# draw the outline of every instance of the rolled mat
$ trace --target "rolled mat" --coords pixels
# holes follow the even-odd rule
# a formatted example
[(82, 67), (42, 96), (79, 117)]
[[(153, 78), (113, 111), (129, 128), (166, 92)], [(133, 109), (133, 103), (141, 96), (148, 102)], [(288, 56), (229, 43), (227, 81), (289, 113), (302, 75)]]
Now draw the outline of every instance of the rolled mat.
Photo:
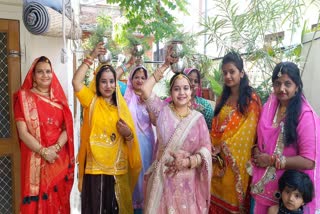
[[(49, 7), (43, 5), (37, 2), (31, 2), (26, 4), (23, 11), (23, 21), (25, 26), (30, 33), (37, 35), (50, 36), (55, 37), (59, 37), (63, 36), (62, 19), (63, 15), (57, 11)], [(73, 26), (71, 20), (66, 17), (64, 21), (66, 37), (74, 39), (80, 39), (82, 33), (80, 27), (75, 24)]]

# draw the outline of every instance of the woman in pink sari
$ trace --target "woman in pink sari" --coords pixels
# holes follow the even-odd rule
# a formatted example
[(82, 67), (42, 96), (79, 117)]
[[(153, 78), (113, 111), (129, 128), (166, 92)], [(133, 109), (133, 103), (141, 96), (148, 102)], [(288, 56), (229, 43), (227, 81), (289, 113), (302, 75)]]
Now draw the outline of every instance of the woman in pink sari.
[(143, 204), (143, 178), (144, 174), (150, 166), (152, 162), (153, 149), (155, 142), (155, 138), (151, 122), (150, 117), (152, 117), (151, 112), (147, 110), (146, 104), (144, 102), (140, 97), (141, 92), (141, 88), (148, 75), (146, 68), (140, 65), (131, 70), (129, 75), (127, 87), (124, 97), (126, 101), (134, 121), (139, 141), (141, 158), (142, 158), (142, 169), (139, 176), (139, 179), (134, 190), (133, 197), (133, 205), (136, 213), (141, 212), (142, 214)]
[(170, 84), (170, 91), (172, 99), (171, 105), (161, 100), (155, 95), (151, 93), (152, 89), (156, 82), (162, 77), (163, 73), (168, 67), (170, 58), (170, 53), (168, 59), (144, 84), (142, 88), (142, 95), (146, 102), (148, 108), (154, 113), (156, 118), (157, 140), (156, 156), (155, 160), (145, 175), (145, 202), (144, 213), (200, 213), (207, 213), (210, 202), (210, 186), (212, 165), (211, 152), (211, 144), (208, 129), (204, 118), (202, 114), (195, 110), (191, 110), (188, 105), (191, 97), (191, 84), (189, 79), (185, 74), (179, 73), (175, 74), (171, 79)]
[(303, 171), (308, 174), (314, 183), (316, 196), (308, 205), (304, 207), (304, 213), (313, 214), (320, 209), (319, 187), (320, 183), (319, 148), (319, 119), (303, 95), (302, 90), (303, 86), (298, 67), (294, 63), (288, 62), (278, 63), (273, 72), (272, 79), (274, 92), (269, 98), (263, 109), (258, 126), (258, 142), (257, 147), (253, 149), (253, 164), (251, 192), (254, 202), (252, 208), (252, 213), (267, 213), (268, 207), (275, 205), (279, 202), (280, 195), (277, 184), (278, 180), (286, 169), (294, 169)]

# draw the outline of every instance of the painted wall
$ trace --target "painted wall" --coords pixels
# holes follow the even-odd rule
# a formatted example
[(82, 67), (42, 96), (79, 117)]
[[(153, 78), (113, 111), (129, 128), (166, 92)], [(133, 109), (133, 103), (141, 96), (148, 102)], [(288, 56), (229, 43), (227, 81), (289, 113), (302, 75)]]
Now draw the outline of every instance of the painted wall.
[[(73, 60), (70, 48), (68, 48), (68, 60), (66, 64), (61, 63), (61, 51), (64, 46), (63, 42), (63, 38), (49, 37), (39, 36), (31, 34), (25, 27), (22, 18), (22, 9), (23, 5), (21, 0), (0, 0), (0, 19), (5, 19), (18, 20), (20, 23), (20, 38), (21, 60), (21, 81), (23, 81), (34, 59), (43, 55), (47, 56), (51, 61), (55, 72), (63, 88), (68, 99), (70, 109), (74, 114), (74, 95), (72, 86), (73, 68)], [(76, 214), (80, 213), (80, 196), (77, 187), (77, 181), (75, 178), (75, 184), (71, 194), (71, 213)], [(77, 152), (79, 143), (80, 110), (80, 106), (77, 105), (76, 115), (74, 123), (74, 129), (75, 156)], [(79, 4), (78, 0), (73, 0), (73, 4)], [(67, 41), (67, 48), (70, 47), (71, 42)], [(75, 175), (77, 175), (77, 171), (75, 171)]]
[(320, 83), (319, 61), (320, 49), (320, 32), (315, 33), (317, 34), (312, 33), (306, 34), (303, 39), (302, 60), (301, 67), (303, 67), (305, 62), (305, 66), (302, 72), (302, 78), (304, 86), (304, 93), (310, 103), (319, 116), (320, 114), (320, 100), (319, 96), (320, 86), (319, 81)]

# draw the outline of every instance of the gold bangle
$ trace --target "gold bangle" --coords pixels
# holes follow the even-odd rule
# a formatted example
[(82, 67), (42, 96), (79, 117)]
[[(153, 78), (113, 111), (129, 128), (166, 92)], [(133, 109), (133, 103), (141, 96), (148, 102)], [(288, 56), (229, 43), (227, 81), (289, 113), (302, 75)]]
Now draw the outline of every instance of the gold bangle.
[(54, 146), (56, 150), (56, 152), (59, 152), (61, 149), (62, 148), (59, 142), (57, 142)]

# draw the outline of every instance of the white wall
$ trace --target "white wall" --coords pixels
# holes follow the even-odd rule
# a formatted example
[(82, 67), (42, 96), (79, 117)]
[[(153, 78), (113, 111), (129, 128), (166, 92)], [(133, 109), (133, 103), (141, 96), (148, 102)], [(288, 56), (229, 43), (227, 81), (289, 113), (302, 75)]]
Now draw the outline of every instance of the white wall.
[[(29, 33), (25, 27), (22, 18), (22, 0), (0, 0), (0, 19), (5, 19), (18, 20), (20, 23), (20, 38), (21, 60), (21, 81), (23, 82), (26, 75), (34, 59), (43, 55), (47, 57), (51, 60), (54, 70), (63, 88), (68, 99), (70, 109), (73, 113), (74, 105), (74, 95), (72, 86), (73, 68), (73, 59), (69, 49), (69, 60), (64, 64), (61, 63), (61, 51), (64, 46), (63, 43), (63, 38), (49, 37), (39, 36)], [(71, 213), (74, 214), (79, 213), (80, 204), (79, 197), (79, 193), (77, 189), (77, 185), (74, 185), (71, 196)], [(80, 116), (78, 114), (74, 125), (75, 131), (74, 140), (75, 146), (75, 155), (77, 154), (79, 139), (79, 126), (80, 122), (79, 120)], [(72, 0), (75, 6), (78, 3), (77, 0)], [(77, 106), (77, 111), (80, 112), (79, 106)], [(75, 175), (77, 175), (77, 171), (75, 171)], [(75, 178), (75, 183), (78, 181)]]
[[(317, 32), (317, 34), (311, 33), (305, 35), (303, 39), (303, 44), (302, 52), (301, 57), (302, 55), (302, 60), (301, 67), (303, 67), (305, 61), (306, 63), (302, 75), (303, 85), (304, 89), (304, 93), (310, 103), (319, 116), (320, 114), (320, 97), (319, 99), (320, 83), (319, 61), (320, 51), (320, 32)], [(314, 41), (312, 39), (314, 35)], [(309, 54), (307, 58), (308, 51)]]

